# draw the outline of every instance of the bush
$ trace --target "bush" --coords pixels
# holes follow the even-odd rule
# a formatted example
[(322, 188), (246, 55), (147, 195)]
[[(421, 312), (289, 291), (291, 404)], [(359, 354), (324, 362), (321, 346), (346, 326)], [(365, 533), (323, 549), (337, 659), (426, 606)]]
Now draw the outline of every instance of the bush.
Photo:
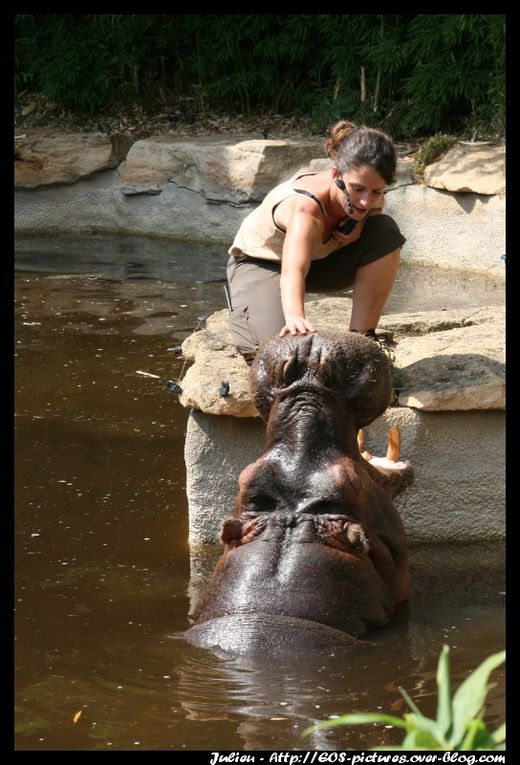
[(440, 157), (454, 145), (458, 140), (456, 136), (440, 133), (436, 133), (424, 141), (421, 145), (414, 159), (414, 173), (420, 179), (423, 177), (425, 168)]

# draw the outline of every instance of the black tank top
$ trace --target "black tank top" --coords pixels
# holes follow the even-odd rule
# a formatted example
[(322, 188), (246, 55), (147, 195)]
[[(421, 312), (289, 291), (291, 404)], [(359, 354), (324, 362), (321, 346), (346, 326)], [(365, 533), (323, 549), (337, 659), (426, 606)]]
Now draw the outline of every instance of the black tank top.
[(320, 207), (322, 211), (324, 216), (325, 216), (325, 211), (323, 205), (319, 199), (309, 191), (303, 189), (293, 188), (293, 190), (297, 193), (302, 194), (312, 199), (316, 202), (317, 202)]

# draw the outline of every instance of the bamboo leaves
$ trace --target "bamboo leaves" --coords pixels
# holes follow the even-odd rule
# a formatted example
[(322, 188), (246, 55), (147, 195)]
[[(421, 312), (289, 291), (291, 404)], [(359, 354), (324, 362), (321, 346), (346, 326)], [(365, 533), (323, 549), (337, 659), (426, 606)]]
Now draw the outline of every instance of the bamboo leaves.
[[(311, 112), (316, 121), (326, 123), (341, 116), (386, 127), (387, 117), (397, 138), (424, 131), (451, 130), (445, 122), (468, 119), (478, 114), (481, 120), (504, 114), (505, 86), (505, 15), (493, 14), (216, 14), (177, 15), (109, 14), (17, 15), (16, 20), (16, 76), (18, 89), (29, 88), (66, 107), (94, 112), (107, 104), (144, 101), (160, 110), (172, 95), (196, 99), (200, 111), (255, 113), (273, 111), (308, 117)], [(364, 100), (360, 88), (360, 70), (363, 74)], [(407, 103), (403, 115), (397, 104)]]

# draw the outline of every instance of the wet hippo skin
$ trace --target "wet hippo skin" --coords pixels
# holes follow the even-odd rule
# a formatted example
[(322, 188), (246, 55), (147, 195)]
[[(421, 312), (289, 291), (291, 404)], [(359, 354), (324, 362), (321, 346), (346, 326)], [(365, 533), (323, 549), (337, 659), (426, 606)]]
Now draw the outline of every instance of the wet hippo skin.
[(377, 342), (355, 333), (336, 334), (321, 332), (300, 336), (274, 337), (261, 346), (251, 370), (251, 385), (257, 408), (266, 426), (265, 452), (241, 472), (234, 516), (223, 523), (221, 539), (225, 546), (208, 586), (194, 614), (195, 623), (183, 636), (193, 645), (245, 654), (280, 655), (351, 648), (366, 631), (387, 624), (408, 598), (407, 552), (403, 524), (391, 500), (413, 482), (413, 471), (408, 462), (400, 462), (394, 448), (382, 459), (360, 452), (360, 430), (384, 412), (391, 398), (391, 374), (388, 360)]

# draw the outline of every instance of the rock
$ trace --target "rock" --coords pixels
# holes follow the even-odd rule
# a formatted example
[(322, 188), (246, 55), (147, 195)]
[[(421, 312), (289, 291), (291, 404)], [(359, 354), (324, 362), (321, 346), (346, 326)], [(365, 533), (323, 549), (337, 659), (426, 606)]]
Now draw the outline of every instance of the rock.
[(459, 143), (446, 153), (441, 160), (430, 165), (425, 169), (424, 181), (428, 186), (453, 192), (472, 192), (485, 195), (493, 195), (503, 193), (505, 189), (505, 147), (478, 144), (472, 145)]
[(141, 190), (123, 195), (117, 169), (99, 173), (73, 184), (17, 190), (15, 208), (15, 231), (20, 234), (38, 235), (77, 234), (89, 233), (135, 235), (187, 242), (196, 247), (199, 242), (215, 245), (220, 244), (223, 259), (225, 263), (226, 252), (243, 218), (253, 207), (232, 205), (227, 203), (208, 204), (199, 194), (168, 184), (156, 194), (151, 186), (145, 193)]
[[(209, 414), (222, 415), (230, 415), (236, 417), (257, 417), (258, 413), (251, 398), (248, 379), (249, 367), (234, 346), (232, 338), (227, 327), (227, 309), (211, 315), (207, 321), (207, 328), (189, 336), (181, 346), (184, 358), (195, 362), (187, 371), (182, 381), (183, 392), (178, 400), (182, 405), (189, 408), (199, 409)], [(229, 393), (224, 397), (219, 394), (220, 385), (224, 379), (229, 383)]]
[(427, 411), (434, 411), (486, 409), (505, 409), (505, 378), (504, 355), (505, 317), (502, 308), (481, 310), (461, 318), (461, 322), (443, 330), (428, 331), (419, 335), (421, 341), (417, 343), (417, 336), (401, 336), (396, 357), (396, 364), (400, 371), (400, 381), (399, 404)]
[(395, 219), (407, 240), (401, 251), (403, 261), (466, 271), (504, 277), (504, 264), (499, 258), (505, 251), (505, 198), (499, 195), (489, 196), (473, 193), (452, 193), (417, 184), (395, 187), (385, 195), (385, 211)]
[(121, 175), (121, 191), (136, 194), (139, 187), (146, 193), (150, 184), (154, 185), (172, 183), (198, 193), (208, 200), (238, 204), (254, 201), (261, 201), (271, 188), (294, 173), (314, 154), (323, 152), (320, 140), (282, 140), (246, 139), (225, 135), (207, 135), (191, 140), (160, 137), (143, 139), (135, 143), (128, 154), (126, 165)]
[(264, 449), (264, 430), (259, 418), (214, 417), (192, 409), (188, 418), (184, 457), (187, 469), (186, 480), (186, 491), (189, 502), (189, 543), (218, 543), (221, 522), (227, 516), (231, 515), (238, 490), (238, 476), (244, 467), (257, 459)]
[(85, 178), (104, 170), (116, 167), (124, 158), (133, 142), (131, 137), (117, 132), (109, 136), (102, 133), (54, 134), (49, 131), (29, 131), (24, 140), (18, 141), (16, 145), (15, 188), (31, 189), (41, 186), (73, 183), (81, 178)]
[[(485, 308), (398, 314), (381, 317), (380, 328), (392, 331), (396, 340), (395, 363), (399, 394), (399, 405), (429, 411), (464, 411), (478, 409), (505, 409), (504, 341), (505, 331), (504, 308), (494, 306)], [(183, 393), (180, 398), (181, 405), (210, 414), (240, 417), (259, 416), (250, 395), (248, 379), (249, 368), (234, 346), (227, 325), (227, 310), (221, 310), (208, 317), (206, 329), (193, 334), (185, 340), (182, 347), (185, 359), (194, 361), (182, 381)], [(349, 326), (351, 303), (349, 298), (321, 297), (306, 301), (306, 314), (318, 329), (340, 331)], [(223, 397), (218, 394), (222, 380), (228, 380), (230, 387), (229, 395)]]
[(445, 310), (439, 310), (383, 315), (379, 324), (380, 328), (402, 335), (410, 336), (423, 335), (496, 321), (498, 311), (498, 317), (501, 324), (501, 331), (504, 332), (504, 309), (491, 306), (475, 309), (464, 308)]

